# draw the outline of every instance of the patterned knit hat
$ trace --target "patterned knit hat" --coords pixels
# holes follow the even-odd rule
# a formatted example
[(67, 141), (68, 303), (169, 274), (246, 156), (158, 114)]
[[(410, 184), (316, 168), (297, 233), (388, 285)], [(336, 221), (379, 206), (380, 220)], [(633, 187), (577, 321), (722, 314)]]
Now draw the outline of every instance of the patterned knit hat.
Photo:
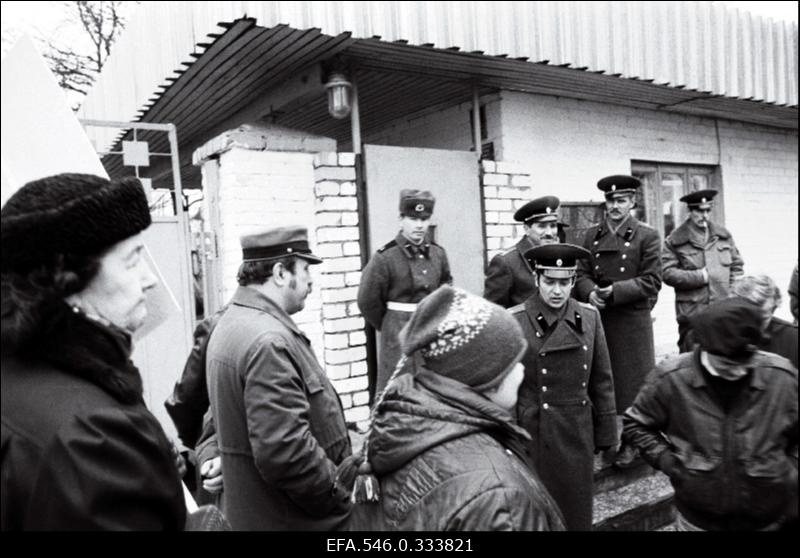
[(444, 285), (423, 299), (400, 335), (403, 352), (406, 356), (419, 351), (427, 368), (439, 374), (459, 381), (479, 391), (495, 388), (523, 355), (527, 347), (522, 331), (516, 320), (503, 308), (484, 299), (457, 288)]
[(0, 212), (2, 252), (2, 271), (25, 272), (43, 263), (49, 262), (58, 254), (94, 255), (148, 227), (152, 223), (146, 196), (139, 180), (135, 178), (125, 178), (115, 181), (88, 174), (64, 173), (29, 182), (10, 197)]

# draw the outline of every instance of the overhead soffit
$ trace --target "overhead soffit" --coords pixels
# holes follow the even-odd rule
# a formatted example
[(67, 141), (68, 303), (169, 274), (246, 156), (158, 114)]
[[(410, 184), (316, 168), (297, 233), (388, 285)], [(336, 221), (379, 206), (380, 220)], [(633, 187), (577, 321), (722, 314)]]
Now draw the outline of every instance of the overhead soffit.
[[(210, 42), (198, 45), (206, 50), (176, 76), (168, 80), (138, 114), (141, 122), (171, 122), (177, 127), (179, 143), (188, 152), (209, 139), (208, 132), (254, 102), (268, 90), (275, 88), (304, 68), (337, 55), (345, 57), (354, 66), (358, 82), (362, 127), (365, 137), (391, 122), (432, 106), (465, 102), (471, 98), (473, 85), (485, 93), (502, 89), (574, 98), (658, 110), (735, 120), (788, 129), (797, 129), (797, 107), (723, 97), (702, 92), (654, 84), (645, 80), (619, 78), (602, 73), (461, 51), (409, 45), (402, 41), (389, 43), (376, 39), (352, 39), (348, 33), (335, 36), (324, 35), (318, 29), (300, 30), (283, 25), (267, 28), (256, 26), (255, 20), (246, 18), (222, 25), (227, 30), (223, 33), (209, 36)], [(327, 115), (323, 87), (320, 83), (320, 95), (315, 101), (281, 107), (281, 112), (270, 116), (270, 122), (337, 139), (342, 145), (350, 142), (349, 120), (334, 120)], [(182, 177), (186, 187), (199, 187), (199, 169), (192, 166), (190, 154), (182, 157)], [(139, 131), (138, 138), (150, 141), (150, 151), (168, 151), (167, 138), (156, 134)], [(112, 176), (123, 172), (118, 156), (106, 156), (104, 163)]]

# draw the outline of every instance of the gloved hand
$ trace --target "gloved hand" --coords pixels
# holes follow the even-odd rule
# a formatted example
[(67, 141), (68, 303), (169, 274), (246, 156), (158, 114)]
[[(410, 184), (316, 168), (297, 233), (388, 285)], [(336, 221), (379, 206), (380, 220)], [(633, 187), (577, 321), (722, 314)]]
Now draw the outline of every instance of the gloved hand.
[(681, 462), (671, 450), (666, 450), (658, 457), (658, 468), (672, 479), (682, 479), (684, 475), (685, 470)]

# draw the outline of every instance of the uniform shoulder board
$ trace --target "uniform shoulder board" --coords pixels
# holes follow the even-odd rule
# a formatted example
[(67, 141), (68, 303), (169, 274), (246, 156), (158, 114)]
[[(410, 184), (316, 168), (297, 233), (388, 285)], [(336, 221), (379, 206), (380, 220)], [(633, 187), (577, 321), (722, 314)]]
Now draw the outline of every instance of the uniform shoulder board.
[(509, 308), (508, 307), (508, 311), (513, 314), (515, 314), (524, 311), (525, 307), (525, 303), (521, 303)]
[(652, 226), (644, 222), (640, 221), (639, 224), (639, 226), (649, 231), (655, 231), (656, 229)]
[(578, 304), (582, 307), (592, 311), (597, 312), (597, 309), (592, 304), (578, 301)]
[(396, 240), (393, 239), (377, 250), (378, 253), (381, 253), (390, 248), (397, 245)]

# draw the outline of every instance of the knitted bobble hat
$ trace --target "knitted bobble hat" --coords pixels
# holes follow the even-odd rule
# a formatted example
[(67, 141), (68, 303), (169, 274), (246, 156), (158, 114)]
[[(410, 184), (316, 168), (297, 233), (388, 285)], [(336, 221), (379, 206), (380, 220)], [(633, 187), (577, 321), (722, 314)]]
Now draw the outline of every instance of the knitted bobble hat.
[(527, 347), (520, 326), (510, 313), (501, 307), (461, 289), (444, 285), (423, 299), (401, 333), (403, 354), (408, 355), (419, 351), (427, 368), (439, 374), (461, 382), (478, 391), (484, 391), (497, 387), (506, 375), (522, 356)]
[(26, 272), (41, 264), (49, 262), (59, 254), (94, 255), (143, 230), (152, 223), (147, 199), (139, 179), (130, 177), (112, 181), (90, 174), (64, 173), (29, 182), (10, 197), (0, 212), (2, 252), (2, 271)]

